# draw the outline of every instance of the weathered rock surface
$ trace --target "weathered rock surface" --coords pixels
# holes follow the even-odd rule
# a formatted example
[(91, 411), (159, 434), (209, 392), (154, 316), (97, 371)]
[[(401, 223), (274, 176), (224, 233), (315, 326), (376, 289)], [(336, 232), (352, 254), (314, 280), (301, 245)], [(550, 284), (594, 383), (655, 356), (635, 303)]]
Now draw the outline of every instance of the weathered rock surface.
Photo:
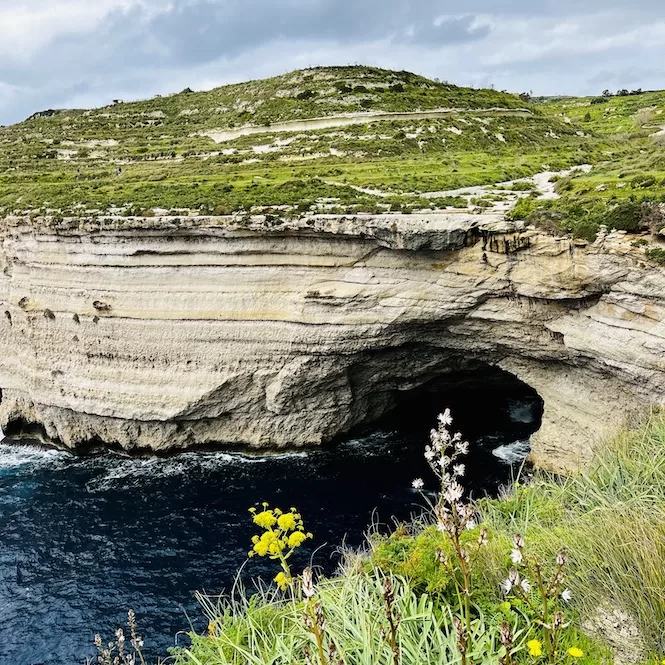
[[(519, 237), (492, 215), (449, 214), (340, 217), (320, 216), (293, 222), (196, 218), (186, 225), (171, 219), (48, 222), (6, 219), (2, 228), (0, 295), (0, 424), (40, 423), (51, 437), (72, 448), (92, 439), (126, 448), (175, 449), (214, 441), (276, 447), (316, 444), (381, 415), (394, 404), (395, 395), (448, 372), (485, 363), (502, 367), (535, 388), (545, 401), (543, 424), (533, 441), (533, 457), (540, 465), (558, 469), (584, 464), (595, 445), (630, 409), (665, 399), (665, 273), (640, 263), (639, 251), (621, 234), (606, 235), (588, 247), (528, 231)], [(495, 233), (483, 249), (487, 229)]]

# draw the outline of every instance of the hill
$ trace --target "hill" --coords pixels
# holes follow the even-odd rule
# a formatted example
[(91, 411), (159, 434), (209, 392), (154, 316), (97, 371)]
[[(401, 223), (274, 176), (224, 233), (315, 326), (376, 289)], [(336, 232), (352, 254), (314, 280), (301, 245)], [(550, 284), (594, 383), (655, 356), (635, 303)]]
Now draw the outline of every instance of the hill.
[[(519, 97), (498, 91), (463, 88), (408, 73), (359, 66), (308, 69), (265, 80), (226, 86), (207, 92), (184, 91), (175, 95), (93, 109), (38, 112), (23, 123), (0, 129), (0, 213), (37, 215), (154, 214), (265, 212), (292, 214), (312, 209), (342, 212), (468, 207), (470, 197), (460, 197), (454, 190), (526, 177), (545, 170), (557, 170), (596, 159), (600, 148), (580, 127), (527, 105)], [(495, 199), (481, 195), (480, 206), (490, 206)]]

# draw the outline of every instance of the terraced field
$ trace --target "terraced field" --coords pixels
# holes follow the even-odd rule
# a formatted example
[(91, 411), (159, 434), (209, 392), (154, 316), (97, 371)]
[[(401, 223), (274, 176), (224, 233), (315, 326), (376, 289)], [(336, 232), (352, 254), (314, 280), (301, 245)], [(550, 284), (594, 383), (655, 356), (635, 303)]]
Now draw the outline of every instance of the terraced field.
[[(319, 210), (336, 213), (497, 208), (529, 222), (592, 239), (608, 213), (619, 207), (614, 223), (630, 227), (644, 223), (643, 204), (665, 201), (665, 93), (659, 92), (622, 97), (526, 100), (503, 92), (462, 88), (411, 74), (364, 67), (315, 68), (200, 93), (187, 90), (170, 96), (88, 110), (42, 111), (21, 124), (0, 129), (0, 213), (53, 216), (242, 214), (263, 213), (291, 216)], [(558, 173), (584, 163), (594, 167), (562, 175)]]

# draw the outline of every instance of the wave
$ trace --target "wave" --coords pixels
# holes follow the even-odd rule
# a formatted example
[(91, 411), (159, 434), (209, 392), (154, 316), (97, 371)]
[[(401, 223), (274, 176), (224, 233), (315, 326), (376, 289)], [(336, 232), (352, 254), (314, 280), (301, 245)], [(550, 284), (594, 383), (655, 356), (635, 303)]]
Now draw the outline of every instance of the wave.
[(500, 446), (492, 450), (492, 454), (507, 465), (510, 465), (522, 462), (528, 455), (531, 449), (530, 440), (526, 439), (527, 440), (518, 440), (514, 442)]
[(2, 442), (0, 445), (0, 470), (4, 469), (8, 470), (27, 466), (38, 467), (51, 467), (64, 466), (73, 459), (73, 456), (65, 451), (33, 445), (22, 445), (13, 443)]

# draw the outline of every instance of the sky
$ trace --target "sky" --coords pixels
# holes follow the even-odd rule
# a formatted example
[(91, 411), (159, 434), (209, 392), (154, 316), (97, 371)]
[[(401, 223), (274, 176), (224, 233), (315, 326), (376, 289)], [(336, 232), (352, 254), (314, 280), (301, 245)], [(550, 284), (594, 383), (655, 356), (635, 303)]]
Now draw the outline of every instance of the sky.
[(228, 83), (270, 76), (304, 67), (335, 64), (365, 64), (410, 71), (462, 85), (485, 86), (540, 95), (601, 93), (604, 89), (665, 89), (665, 0), (393, 0), (19, 0), (0, 0), (0, 124), (11, 124), (44, 109), (103, 106), (115, 99), (133, 100), (185, 89), (205, 90)]

